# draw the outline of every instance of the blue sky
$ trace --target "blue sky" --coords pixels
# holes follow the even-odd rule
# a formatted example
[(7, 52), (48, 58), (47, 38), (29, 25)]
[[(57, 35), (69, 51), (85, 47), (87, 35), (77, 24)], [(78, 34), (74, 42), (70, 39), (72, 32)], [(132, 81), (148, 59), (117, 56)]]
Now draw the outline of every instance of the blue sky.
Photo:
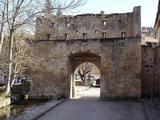
[(139, 6), (139, 4), (142, 8), (142, 26), (153, 27), (154, 25), (156, 14), (157, 12), (158, 0), (87, 0), (87, 3), (83, 6), (78, 9), (78, 14), (85, 13), (98, 13), (103, 10), (106, 14), (115, 13), (131, 12), (132, 11), (134, 6)]

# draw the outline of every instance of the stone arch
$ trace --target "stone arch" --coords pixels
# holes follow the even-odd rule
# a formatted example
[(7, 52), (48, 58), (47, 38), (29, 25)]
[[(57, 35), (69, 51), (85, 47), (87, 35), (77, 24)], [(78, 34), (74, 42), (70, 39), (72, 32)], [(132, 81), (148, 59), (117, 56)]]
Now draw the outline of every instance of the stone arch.
[(92, 53), (86, 52), (79, 52), (81, 53), (77, 53), (70, 55), (69, 59), (70, 61), (71, 66), (71, 70), (72, 72), (75, 71), (76, 68), (81, 64), (85, 62), (89, 62), (94, 63), (100, 70), (101, 66), (101, 57), (98, 55)]
[(98, 55), (88, 52), (80, 52), (78, 53), (72, 54), (69, 56), (70, 70), (70, 79), (69, 77), (70, 81), (70, 97), (73, 97), (74, 95), (74, 86), (73, 88), (74, 84), (73, 86), (74, 82), (73, 81), (74, 77), (74, 73), (77, 67), (82, 64), (86, 62), (88, 62), (92, 63), (96, 65), (100, 72), (101, 74), (101, 57)]

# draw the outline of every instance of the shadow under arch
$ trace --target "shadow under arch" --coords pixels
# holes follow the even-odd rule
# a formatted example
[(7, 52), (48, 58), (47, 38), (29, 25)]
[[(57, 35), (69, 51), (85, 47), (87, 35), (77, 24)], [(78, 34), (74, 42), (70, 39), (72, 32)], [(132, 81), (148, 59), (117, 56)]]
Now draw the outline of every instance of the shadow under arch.
[(81, 64), (87, 62), (94, 63), (99, 69), (100, 71), (101, 65), (101, 57), (98, 55), (92, 53), (86, 52), (79, 52), (81, 53), (77, 53), (70, 55), (69, 60), (70, 60), (71, 70), (72, 72), (76, 70), (77, 67)]
[(96, 65), (100, 72), (101, 74), (101, 57), (98, 55), (88, 52), (78, 52), (80, 53), (71, 54), (69, 58), (70, 68), (69, 72), (70, 70), (70, 98), (74, 98), (75, 93), (74, 82), (74, 73), (77, 67), (82, 64), (88, 62), (92, 63)]

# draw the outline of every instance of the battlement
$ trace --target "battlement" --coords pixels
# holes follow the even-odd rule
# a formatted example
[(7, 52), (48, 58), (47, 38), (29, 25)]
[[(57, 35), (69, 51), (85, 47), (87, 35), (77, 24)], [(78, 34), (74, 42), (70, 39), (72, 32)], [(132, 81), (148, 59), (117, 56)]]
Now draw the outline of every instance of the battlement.
[(141, 28), (141, 10), (139, 6), (133, 9), (133, 12), (124, 13), (104, 14), (104, 10), (99, 14), (83, 14), (74, 16), (68, 15), (63, 15), (58, 17), (56, 16), (52, 16), (49, 18), (45, 16), (41, 16), (37, 18), (36, 31), (36, 40), (43, 39), (49, 40), (64, 39), (68, 40), (73, 39), (77, 39), (98, 38), (118, 38), (123, 37), (121, 38), (130, 37), (134, 37), (132, 36), (138, 37), (140, 36)]

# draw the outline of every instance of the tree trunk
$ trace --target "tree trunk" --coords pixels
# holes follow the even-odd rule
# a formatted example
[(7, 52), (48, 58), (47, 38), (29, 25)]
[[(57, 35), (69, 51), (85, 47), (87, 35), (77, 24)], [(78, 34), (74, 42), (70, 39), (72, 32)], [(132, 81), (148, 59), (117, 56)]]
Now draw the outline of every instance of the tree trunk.
[(17, 79), (18, 78), (18, 74), (16, 73), (15, 72), (13, 79), (11, 83), (11, 86), (9, 87), (12, 87)]
[[(3, 43), (4, 41), (4, 36), (2, 32), (0, 42), (0, 58), (1, 58), (2, 50)], [(1, 60), (1, 59), (0, 59), (0, 60)]]
[[(3, 43), (4, 41), (4, 25), (5, 23), (4, 22), (6, 9), (6, 5), (4, 3), (4, 7), (2, 13), (1, 23), (0, 36), (0, 58), (1, 58), (2, 50)], [(1, 59), (0, 59), (0, 60), (1, 60)]]
[(9, 65), (8, 78), (6, 91), (5, 94), (8, 95), (10, 94), (11, 88), (11, 82), (12, 70), (13, 58), (13, 54), (12, 56), (13, 52), (13, 34), (12, 30), (10, 34), (9, 45), (9, 56), (8, 54), (9, 58), (9, 61), (8, 59)]
[(82, 81), (84, 82), (84, 74), (81, 73), (79, 69), (78, 71), (78, 75), (79, 74)]

